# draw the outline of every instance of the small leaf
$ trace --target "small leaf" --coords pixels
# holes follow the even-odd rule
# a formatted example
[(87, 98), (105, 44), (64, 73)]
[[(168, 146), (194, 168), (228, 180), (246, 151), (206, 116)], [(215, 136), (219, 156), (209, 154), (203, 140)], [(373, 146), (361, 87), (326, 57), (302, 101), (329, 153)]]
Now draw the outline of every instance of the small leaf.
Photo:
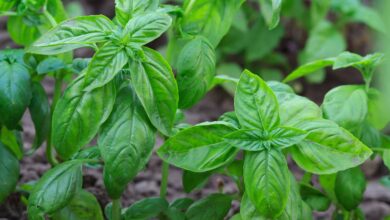
[(259, 77), (249, 71), (245, 70), (241, 75), (238, 85), (234, 101), (235, 111), (240, 124), (243, 128), (250, 129), (258, 129), (262, 130), (269, 131), (275, 128), (279, 125), (279, 112), (277, 99), (272, 91), (264, 81)]
[(236, 112), (227, 112), (225, 113), (221, 116), (220, 117), (218, 120), (218, 121), (222, 121), (227, 123), (232, 127), (236, 129), (240, 129), (240, 125), (237, 117), (235, 113)]
[(123, 219), (126, 220), (135, 220), (148, 219), (152, 219), (167, 210), (169, 205), (167, 201), (165, 199), (159, 198), (146, 198), (135, 203), (128, 208), (123, 215)]
[(264, 17), (269, 28), (269, 29), (273, 29), (274, 28), (278, 25), (280, 18), (280, 13), (282, 6), (282, 0), (261, 0), (259, 1), (260, 3), (261, 11)]
[(44, 74), (57, 71), (66, 67), (65, 63), (60, 59), (55, 57), (49, 57), (40, 62), (37, 67), (37, 73), (40, 74)]
[(357, 208), (363, 199), (363, 195), (366, 187), (366, 181), (365, 177), (363, 173), (359, 167), (356, 167), (351, 169), (339, 172), (336, 177), (335, 188), (335, 194), (339, 202), (346, 210), (351, 211)]
[(197, 173), (185, 170), (183, 170), (182, 181), (183, 187), (185, 192), (188, 193), (189, 193), (198, 188), (199, 188), (204, 185), (212, 174), (212, 172), (209, 172)]
[(275, 218), (281, 215), (286, 206), (290, 189), (290, 176), (286, 159), (283, 153), (277, 149), (271, 148), (270, 149), (257, 152), (246, 152), (244, 166), (244, 180), (246, 193), (253, 204), (261, 215), (268, 218)]
[(152, 49), (144, 48), (145, 56), (145, 62), (135, 61), (130, 62), (130, 70), (132, 74), (132, 84), (152, 124), (164, 135), (170, 136), (175, 117), (178, 104), (178, 90), (175, 78), (169, 65), (161, 55)]
[(223, 122), (215, 122), (213, 123), (203, 123), (181, 131), (166, 141), (162, 147), (158, 151), (158, 155), (164, 160), (178, 167), (195, 172), (204, 172), (212, 170), (222, 166), (228, 163), (234, 159), (238, 151), (238, 149), (227, 145), (223, 140), (223, 136), (236, 130), (228, 124)]
[(0, 134), (0, 142), (2, 142), (5, 146), (9, 150), (13, 153), (13, 155), (17, 157), (17, 159), (21, 160), (23, 157), (24, 156), (23, 143), (22, 137), (20, 132), (16, 130), (8, 130), (4, 125), (1, 129)]
[(181, 199), (177, 199), (173, 201), (170, 205), (170, 207), (173, 207), (179, 210), (185, 211), (186, 210), (194, 203), (194, 200), (193, 200), (189, 198), (179, 198)]
[(325, 194), (320, 191), (312, 186), (305, 184), (301, 184), (300, 187), (300, 191), (302, 198), (311, 208), (311, 209), (322, 212), (327, 211), (331, 203), (331, 201), (327, 198)]
[(212, 194), (212, 195), (197, 201), (190, 206), (187, 211), (185, 215), (186, 215), (186, 219), (191, 220), (203, 220), (208, 219), (219, 220), (223, 220), (224, 218), (228, 213), (231, 207), (232, 199), (230, 196), (222, 194)]
[(130, 1), (126, 0), (116, 0), (115, 3), (115, 12), (116, 16), (115, 19), (123, 26), (124, 26), (128, 23), (129, 19), (133, 17), (140, 16), (142, 13), (155, 11), (158, 8), (159, 0), (134, 0)]
[(299, 67), (287, 76), (283, 81), (285, 83), (289, 82), (308, 75), (313, 73), (317, 71), (326, 67), (332, 66), (334, 63), (334, 58), (329, 58), (327, 59), (323, 59), (310, 62)]
[(368, 98), (368, 109), (367, 122), (374, 127), (379, 130), (381, 130), (385, 128), (390, 121), (390, 117), (387, 113), (387, 112), (389, 108), (389, 104), (387, 103), (385, 95), (376, 89), (370, 88), (370, 89), (367, 94)]
[(1, 160), (0, 167), (0, 203), (1, 203), (14, 191), (16, 186), (19, 179), (19, 174), (20, 170), (19, 163), (18, 159), (6, 148), (2, 142), (0, 142), (0, 162)]

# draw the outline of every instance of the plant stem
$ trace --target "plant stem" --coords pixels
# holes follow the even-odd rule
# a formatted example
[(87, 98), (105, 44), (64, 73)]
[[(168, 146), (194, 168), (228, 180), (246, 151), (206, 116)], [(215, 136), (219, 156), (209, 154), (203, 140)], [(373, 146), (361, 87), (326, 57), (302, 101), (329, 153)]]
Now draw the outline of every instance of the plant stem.
[(168, 182), (169, 170), (169, 164), (167, 162), (163, 161), (162, 166), (162, 176), (160, 188), (160, 197), (165, 199), (166, 198)]
[(114, 199), (112, 203), (112, 220), (121, 220), (121, 202), (120, 198), (118, 199)]

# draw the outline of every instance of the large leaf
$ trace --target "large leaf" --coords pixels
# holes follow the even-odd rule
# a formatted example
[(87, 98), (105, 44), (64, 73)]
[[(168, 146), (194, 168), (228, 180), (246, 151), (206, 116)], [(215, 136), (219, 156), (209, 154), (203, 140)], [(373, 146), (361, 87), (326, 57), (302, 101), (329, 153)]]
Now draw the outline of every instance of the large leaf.
[(56, 212), (52, 215), (52, 218), (58, 220), (104, 220), (100, 205), (95, 196), (87, 191), (81, 190), (75, 194), (73, 198), (67, 206), (60, 210)]
[(106, 17), (102, 15), (93, 15), (91, 16), (83, 16), (70, 19), (61, 23), (43, 35), (28, 48), (28, 52), (33, 53), (50, 55), (51, 54), (58, 54), (73, 50), (81, 47), (92, 46), (94, 43), (106, 41), (109, 36), (114, 31), (114, 24)]
[(262, 130), (269, 131), (273, 129), (279, 125), (279, 114), (278, 103), (276, 98), (273, 92), (265, 82), (259, 77), (249, 71), (245, 70), (241, 75), (237, 88), (235, 97), (234, 102), (235, 111), (240, 124), (243, 128), (252, 129), (258, 129)]
[(269, 150), (265, 150), (258, 152), (246, 152), (244, 166), (244, 180), (246, 193), (253, 204), (261, 215), (268, 218), (274, 218), (280, 216), (286, 206), (288, 197), (290, 190), (290, 176), (285, 155), (279, 150), (271, 147)]
[(186, 0), (183, 7), (185, 12), (184, 16), (181, 21), (181, 29), (186, 33), (193, 35), (201, 35), (207, 38), (214, 47), (215, 48), (219, 43), (222, 38), (228, 31), (231, 25), (236, 13), (240, 7), (243, 1), (241, 0), (200, 0), (194, 1), (190, 0)]
[(82, 147), (92, 140), (96, 134), (100, 126), (109, 116), (115, 101), (116, 88), (113, 82), (89, 92), (84, 91), (84, 75), (81, 75), (71, 83), (64, 93), (63, 97), (59, 100), (53, 113), (52, 130), (56, 132), (52, 132), (52, 142), (60, 156), (67, 160), (76, 153)]
[(85, 75), (85, 82), (86, 86), (85, 91), (91, 91), (96, 88), (101, 87), (105, 85), (113, 79), (122, 69), (127, 63), (129, 58), (128, 58), (126, 53), (124, 49), (112, 43), (107, 43), (96, 52), (92, 59), (89, 63)]
[(82, 184), (82, 161), (78, 160), (69, 161), (59, 165), (45, 173), (43, 177), (35, 184), (33, 189), (29, 197), (28, 210), (29, 218), (34, 219), (45, 214), (51, 214), (63, 208), (70, 203), (72, 199), (79, 190), (81, 190)]
[(357, 208), (363, 199), (364, 192), (366, 188), (367, 183), (364, 174), (359, 167), (356, 167), (351, 169), (339, 172), (336, 177), (335, 184), (335, 194), (338, 201), (346, 210), (351, 211)]
[(17, 184), (19, 177), (19, 170), (20, 172), (19, 162), (17, 158), (4, 146), (2, 142), (0, 142), (0, 197), (0, 203), (1, 203), (6, 199), (9, 194), (13, 192)]
[(280, 13), (282, 6), (282, 0), (259, 0), (260, 4), (261, 11), (264, 17), (269, 28), (271, 29), (275, 28), (278, 24), (280, 19)]
[(115, 9), (116, 15), (115, 19), (123, 26), (125, 26), (131, 18), (139, 15), (145, 12), (147, 12), (154, 11), (158, 6), (159, 0), (134, 0), (130, 1), (126, 0), (116, 0), (115, 3)]
[(177, 65), (177, 79), (179, 91), (179, 108), (188, 108), (195, 104), (205, 95), (213, 81), (215, 74), (215, 69), (216, 61), (215, 52), (211, 44), (204, 37), (197, 37), (186, 44), (180, 53)]
[(347, 129), (351, 129), (356, 127), (365, 121), (368, 112), (367, 101), (367, 97), (364, 86), (347, 85), (334, 88), (329, 92), (325, 96), (322, 107), (324, 113), (324, 117), (335, 122), (341, 126)]
[(35, 128), (35, 136), (33, 144), (33, 148), (37, 148), (41, 146), (41, 145), (46, 139), (49, 133), (50, 129), (51, 121), (50, 106), (48, 98), (44, 89), (40, 83), (34, 82), (32, 88), (32, 98), (29, 107), (30, 114)]
[(5, 59), (0, 59), (0, 67), (1, 71), (0, 76), (0, 124), (3, 124), (12, 129), (16, 127), (21, 119), (26, 109), (30, 102), (31, 96), (31, 87), (30, 76), (27, 68), (21, 63), (16, 60), (11, 53), (8, 57), (7, 54)]
[(249, 151), (260, 151), (272, 147), (279, 148), (283, 148), (291, 146), (298, 143), (303, 140), (306, 136), (306, 132), (298, 129), (286, 127), (279, 127), (269, 132), (257, 130), (240, 130), (227, 135), (224, 138), (227, 143), (238, 148)]
[(292, 156), (295, 161), (300, 167), (309, 172), (317, 174), (328, 174), (360, 165), (362, 163), (372, 154), (372, 151), (349, 132), (331, 121), (322, 119), (312, 120), (303, 122), (296, 126), (299, 128), (308, 132), (306, 139), (291, 149)]
[(23, 16), (10, 16), (7, 22), (7, 30), (12, 40), (19, 45), (28, 46), (34, 42), (35, 40), (39, 38), (40, 34), (39, 29), (36, 27), (31, 25), (31, 26), (25, 23), (24, 20)]
[(168, 203), (165, 199), (161, 198), (146, 198), (135, 203), (128, 208), (123, 215), (123, 219), (126, 220), (135, 220), (152, 219), (168, 209), (169, 204)]
[(104, 179), (106, 188), (110, 196), (115, 199), (119, 198), (127, 185), (147, 163), (154, 147), (155, 139), (155, 132), (143, 108), (139, 102), (135, 94), (130, 87), (124, 87), (119, 93), (111, 115), (103, 125), (99, 134), (98, 143), (101, 154), (105, 162), (104, 173)]
[(223, 136), (224, 136), (236, 130), (228, 124), (224, 122), (215, 122), (213, 123), (203, 123), (179, 132), (174, 136), (167, 140), (164, 144), (158, 151), (159, 156), (164, 160), (178, 167), (195, 172), (204, 172), (212, 170), (230, 162), (236, 156), (238, 149), (230, 146), (223, 141)]
[(158, 13), (154, 12), (155, 13), (151, 13), (140, 15), (142, 16), (137, 16), (129, 20), (123, 32), (123, 38), (128, 39), (128, 43), (129, 42), (133, 44), (143, 45), (148, 43), (154, 40), (159, 37), (168, 29), (171, 24), (172, 20), (170, 16), (166, 14), (162, 13)]
[(132, 74), (132, 84), (153, 125), (162, 133), (167, 136), (170, 136), (178, 104), (178, 88), (172, 71), (169, 65), (161, 55), (152, 49), (144, 48), (146, 59), (144, 62), (138, 61), (132, 61), (130, 64), (130, 70)]
[(186, 213), (186, 219), (191, 220), (203, 220), (208, 219), (219, 220), (223, 220), (230, 210), (232, 199), (230, 196), (222, 194), (213, 194), (209, 196), (200, 200), (199, 200), (191, 205), (188, 209)]

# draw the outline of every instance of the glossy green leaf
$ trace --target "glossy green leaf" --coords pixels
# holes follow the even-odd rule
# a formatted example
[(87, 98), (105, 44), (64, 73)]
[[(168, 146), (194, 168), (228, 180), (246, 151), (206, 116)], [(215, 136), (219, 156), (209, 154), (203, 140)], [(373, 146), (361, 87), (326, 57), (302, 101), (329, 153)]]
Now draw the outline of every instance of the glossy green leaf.
[(327, 210), (330, 206), (331, 202), (327, 196), (323, 193), (317, 189), (310, 185), (305, 184), (301, 184), (300, 187), (300, 193), (302, 197), (302, 198), (313, 210), (320, 211), (322, 212)]
[(169, 136), (171, 132), (175, 117), (178, 104), (178, 88), (172, 71), (169, 65), (161, 55), (152, 49), (144, 48), (146, 61), (143, 62), (139, 61), (134, 61), (130, 63), (130, 70), (132, 74), (132, 84), (153, 125), (163, 134)]
[(124, 220), (137, 220), (152, 219), (168, 209), (169, 204), (168, 203), (165, 199), (159, 198), (148, 198), (138, 201), (132, 205), (124, 212), (123, 216), (122, 216)]
[(52, 218), (58, 220), (104, 220), (101, 208), (99, 203), (94, 195), (89, 192), (84, 190), (79, 190), (74, 196), (67, 206), (60, 210), (56, 212), (52, 215)]
[[(214, 84), (221, 85), (230, 95), (234, 96), (239, 79), (240, 75), (242, 72), (242, 68), (238, 65), (234, 63), (226, 63), (218, 66), (216, 72), (217, 70), (217, 75), (214, 80)], [(216, 79), (217, 81), (218, 79), (222, 79), (221, 82), (215, 83)]]
[(205, 198), (199, 200), (192, 204), (188, 209), (186, 213), (186, 219), (191, 220), (201, 220), (208, 219), (219, 220), (223, 220), (228, 213), (231, 207), (232, 199), (230, 196), (222, 194), (212, 194)]
[(21, 63), (17, 61), (13, 55), (9, 55), (9, 57), (4, 60), (0, 60), (0, 67), (1, 71), (0, 78), (0, 123), (5, 125), (11, 129), (16, 128), (30, 102), (31, 96), (31, 87), (30, 76), (27, 68)]
[(93, 15), (91, 16), (83, 16), (70, 19), (61, 23), (43, 35), (28, 48), (28, 52), (33, 53), (50, 55), (53, 54), (58, 54), (73, 50), (82, 47), (90, 46), (95, 43), (106, 41), (110, 35), (114, 30), (114, 24), (106, 17), (102, 15)]
[(119, 198), (125, 189), (128, 183), (136, 176), (138, 172), (144, 168), (150, 157), (155, 143), (155, 131), (150, 123), (144, 110), (138, 100), (136, 95), (130, 87), (124, 87), (118, 94), (113, 110), (110, 116), (103, 125), (99, 134), (98, 143), (101, 154), (105, 163), (104, 172), (104, 182), (109, 195), (114, 199)]
[(280, 18), (280, 13), (282, 6), (282, 0), (259, 0), (260, 4), (260, 8), (263, 15), (270, 30), (274, 28), (278, 25)]
[(2, 142), (0, 142), (0, 162), (1, 160), (0, 167), (0, 203), (1, 203), (14, 191), (18, 181), (19, 177), (20, 168), (18, 159), (8, 150)]
[(238, 151), (239, 150), (226, 144), (223, 140), (223, 136), (224, 136), (236, 130), (228, 124), (224, 122), (215, 122), (211, 123), (205, 123), (197, 125), (181, 131), (174, 136), (167, 140), (164, 144), (158, 151), (159, 156), (164, 160), (178, 167), (195, 172), (206, 172), (220, 167), (234, 159)]
[(326, 67), (331, 66), (334, 64), (334, 58), (329, 58), (327, 59), (323, 59), (310, 62), (299, 67), (287, 76), (287, 77), (282, 81), (286, 83), (297, 79), (308, 75), (313, 73), (317, 71)]
[(181, 29), (186, 33), (192, 35), (201, 35), (207, 38), (214, 47), (214, 48), (218, 45), (222, 38), (227, 33), (230, 28), (232, 21), (240, 7), (243, 1), (241, 0), (227, 0), (223, 1), (219, 0), (196, 0), (198, 1), (185, 0), (183, 8), (184, 12), (184, 16), (181, 21)]
[(52, 169), (46, 172), (40, 180), (35, 184), (33, 189), (29, 197), (29, 201), (28, 208), (29, 218), (35, 219), (37, 215), (52, 214), (57, 211), (63, 208), (70, 203), (78, 191), (81, 190), (82, 184), (82, 161), (78, 160), (74, 160), (58, 165)]
[(32, 98), (29, 107), (30, 114), (35, 128), (35, 136), (33, 144), (33, 148), (35, 149), (41, 146), (46, 139), (49, 133), (50, 129), (51, 121), (50, 106), (48, 98), (46, 93), (42, 85), (38, 82), (34, 82), (32, 86)]
[(390, 117), (387, 111), (388, 111), (389, 107), (386, 101), (386, 98), (384, 94), (383, 94), (379, 91), (372, 88), (367, 92), (368, 98), (368, 109), (367, 122), (375, 128), (379, 130), (383, 129), (388, 125), (390, 121)]
[(237, 117), (234, 111), (232, 112), (227, 112), (222, 115), (218, 120), (221, 121), (228, 123), (230, 126), (236, 129), (240, 129), (240, 125)]
[(128, 39), (127, 43), (128, 42), (132, 44), (144, 45), (158, 38), (170, 27), (172, 20), (170, 16), (166, 14), (153, 12), (153, 13), (144, 14), (140, 16), (137, 16), (129, 20), (125, 27), (123, 31), (123, 38)]
[(182, 179), (182, 184), (185, 192), (188, 193), (192, 192), (194, 190), (203, 186), (207, 181), (212, 174), (212, 172), (209, 172), (197, 173), (186, 170), (183, 170)]
[(29, 25), (24, 22), (23, 16), (10, 16), (7, 22), (7, 30), (12, 40), (19, 45), (28, 46), (34, 42), (35, 40), (39, 38), (40, 34), (39, 29), (36, 27)]
[(279, 127), (269, 131), (271, 132), (256, 130), (241, 130), (231, 133), (224, 137), (224, 140), (229, 144), (233, 146), (244, 150), (251, 151), (260, 151), (271, 147), (280, 148), (285, 148), (296, 144), (302, 141), (306, 136), (306, 132), (298, 129), (286, 127)]
[(326, 94), (323, 102), (322, 107), (324, 115), (324, 118), (331, 120), (335, 122), (341, 126), (347, 129), (354, 128), (358, 126), (365, 121), (368, 112), (367, 103), (367, 97), (364, 86), (346, 85), (344, 86), (340, 86), (333, 89)]
[(4, 125), (1, 129), (0, 136), (0, 142), (2, 142), (8, 150), (12, 152), (14, 156), (15, 156), (20, 160), (22, 159), (24, 155), (23, 146), (23, 142), (21, 134), (21, 132), (16, 130), (8, 130)]
[(116, 0), (115, 3), (115, 9), (116, 15), (115, 19), (124, 27), (131, 18), (142, 14), (142, 13), (156, 10), (158, 6), (159, 0), (134, 0), (130, 1), (126, 0)]
[(0, 2), (0, 12), (4, 12), (9, 10), (13, 8), (17, 2), (12, 0), (4, 0)]
[(278, 103), (276, 98), (273, 92), (265, 82), (259, 77), (252, 73), (247, 70), (245, 70), (241, 75), (238, 85), (234, 101), (234, 105), (236, 114), (241, 126), (247, 129), (258, 129), (266, 131), (269, 131), (275, 128), (279, 125), (279, 113)]
[(197, 37), (188, 43), (187, 43), (179, 54), (177, 66), (177, 79), (179, 91), (179, 108), (189, 108), (198, 102), (205, 95), (212, 83), (215, 75), (216, 56), (212, 45), (204, 37)]
[(66, 65), (63, 60), (55, 57), (49, 57), (40, 62), (37, 67), (37, 73), (40, 74), (44, 74), (60, 70), (65, 68), (66, 66)]
[(281, 215), (286, 206), (290, 189), (290, 176), (285, 155), (279, 150), (271, 147), (269, 150), (265, 150), (258, 152), (246, 152), (244, 166), (244, 180), (246, 193), (260, 215), (269, 218), (275, 218)]
[(335, 194), (338, 201), (346, 210), (351, 211), (357, 208), (363, 199), (364, 192), (366, 187), (366, 180), (364, 174), (359, 167), (356, 167), (351, 169), (339, 172), (336, 177), (335, 184)]
[(122, 69), (128, 62), (128, 57), (124, 49), (118, 46), (113, 43), (107, 43), (99, 49), (95, 54), (92, 59), (89, 63), (85, 73), (85, 82), (84, 82), (86, 86), (84, 90), (87, 91), (91, 91), (96, 88), (102, 87), (111, 81)]
[(372, 152), (368, 147), (359, 141), (359, 140), (346, 130), (342, 128), (332, 121), (320, 119), (303, 122), (295, 127), (297, 127), (308, 132), (306, 139), (294, 147), (290, 148), (294, 160), (301, 168), (309, 172), (317, 174), (328, 174), (343, 170), (360, 165), (366, 160), (368, 159)]
[(52, 142), (60, 156), (65, 159), (68, 159), (78, 152), (80, 148), (87, 144), (93, 139), (101, 125), (109, 116), (113, 107), (115, 100), (116, 89), (114, 84), (110, 83), (103, 87), (98, 88), (90, 92), (84, 92), (84, 75), (81, 75), (70, 84), (57, 104), (53, 114), (52, 128), (54, 132), (52, 134)]

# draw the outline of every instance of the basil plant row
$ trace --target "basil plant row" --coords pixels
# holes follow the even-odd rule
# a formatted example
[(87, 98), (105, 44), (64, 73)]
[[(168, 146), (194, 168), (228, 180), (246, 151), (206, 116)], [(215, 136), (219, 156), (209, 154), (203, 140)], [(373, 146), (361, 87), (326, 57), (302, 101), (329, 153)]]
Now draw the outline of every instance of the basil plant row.
[[(246, 69), (238, 78), (215, 74), (217, 59), (216, 50), (229, 29), (244, 0), (185, 0), (181, 6), (162, 4), (157, 0), (115, 0), (115, 18), (111, 20), (103, 15), (80, 16), (68, 19), (61, 0), (38, 1), (26, 0), (16, 1), (0, 0), (0, 15), (9, 16), (8, 26), (11, 38), (26, 49), (0, 51), (0, 126), (0, 177), (7, 181), (0, 181), (0, 201), (4, 201), (15, 190), (21, 193), (21, 199), (27, 206), (29, 220), (39, 220), (48, 217), (52, 219), (171, 219), (175, 220), (196, 219), (224, 219), (228, 216), (236, 220), (271, 219), (290, 220), (313, 219), (313, 211), (326, 211), (332, 202), (336, 208), (333, 217), (363, 218), (359, 206), (366, 184), (359, 166), (376, 153), (383, 155), (386, 164), (390, 164), (389, 152), (386, 148), (389, 138), (381, 132), (390, 119), (384, 117), (383, 95), (371, 86), (375, 68), (383, 59), (383, 54), (375, 54), (364, 57), (346, 52), (336, 57), (316, 61), (301, 66), (285, 79), (285, 83), (272, 81), (268, 82)], [(287, 82), (306, 76), (328, 66), (337, 68), (355, 67), (362, 72), (367, 85), (338, 87), (328, 93), (321, 107), (304, 97), (297, 95)], [(146, 198), (126, 208), (121, 208), (121, 197), (128, 185), (146, 165), (154, 151), (157, 135), (166, 140), (156, 152), (163, 161), (160, 197)], [(183, 123), (183, 110), (195, 106), (213, 86), (227, 82), (234, 85), (234, 111), (223, 114), (217, 121), (190, 125)], [(236, 184), (237, 193), (227, 194), (221, 185), (220, 191), (196, 201), (187, 197), (168, 202), (167, 197), (167, 184), (170, 164), (183, 169), (183, 188), (187, 193), (200, 188), (212, 174), (226, 175)], [(52, 166), (37, 182), (16, 186), (19, 179), (19, 160), (34, 153), (46, 140), (46, 158)], [(103, 167), (104, 185), (112, 202), (102, 210), (95, 196), (83, 189), (83, 170), (94, 166)], [(21, 137), (21, 118), (28, 108), (37, 133), (31, 149), (24, 153)], [(261, 12), (268, 27), (275, 28), (278, 24), (282, 1), (276, 0), (270, 1), (260, 0)], [(169, 38), (164, 55), (146, 45), (166, 33)], [(41, 82), (46, 77), (53, 77), (55, 81), (54, 95), (51, 104)], [(92, 48), (95, 53), (91, 59), (73, 59), (72, 51), (84, 47)], [(299, 182), (288, 167), (291, 158), (306, 173)], [(234, 199), (241, 203), (239, 213), (229, 214)], [(321, 188), (312, 181), (313, 174), (318, 175)], [(65, 91), (61, 90), (64, 82), (69, 82)]]

